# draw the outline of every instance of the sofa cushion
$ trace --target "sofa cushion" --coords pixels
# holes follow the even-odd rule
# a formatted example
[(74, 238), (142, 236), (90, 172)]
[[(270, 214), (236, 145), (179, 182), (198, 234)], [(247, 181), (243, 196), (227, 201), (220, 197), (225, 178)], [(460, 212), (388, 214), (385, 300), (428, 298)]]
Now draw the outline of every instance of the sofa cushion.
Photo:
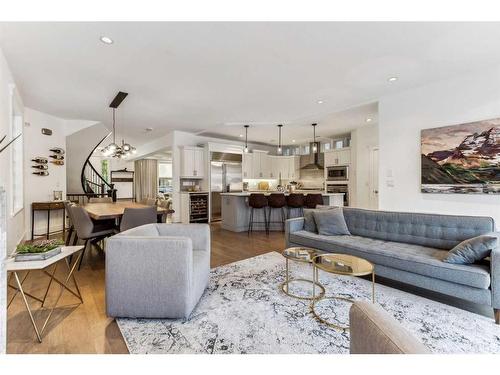
[(353, 235), (349, 236), (327, 236), (311, 233), (303, 230), (290, 234), (290, 242), (300, 245), (316, 248), (328, 252), (348, 253), (365, 259), (373, 263), (439, 279), (484, 289), (489, 288), (490, 284), (490, 275), (488, 267), (483, 265), (463, 265), (446, 263), (442, 261), (449, 252), (439, 249), (417, 245), (386, 241)]
[(313, 216), (317, 227), (318, 233), (322, 235), (328, 235), (332, 236), (337, 235), (351, 235), (348, 229), (343, 215), (342, 208), (337, 207), (337, 208), (329, 210), (317, 210), (313, 212)]
[(449, 251), (448, 255), (444, 260), (444, 262), (456, 264), (471, 264), (484, 259), (490, 255), (492, 249), (494, 249), (497, 245), (497, 238), (489, 236), (477, 236), (462, 242)]
[(344, 215), (350, 234), (366, 237), (425, 246), (449, 250), (464, 240), (477, 236), (486, 234), (495, 230), (495, 225), (493, 219), (488, 217), (464, 216), (433, 214), (381, 211), (344, 207)]
[(316, 223), (314, 216), (314, 211), (321, 210), (330, 210), (335, 208), (337, 207), (322, 205), (317, 205), (315, 209), (305, 209), (303, 210), (304, 222), (304, 230), (315, 233), (318, 233), (318, 231)]

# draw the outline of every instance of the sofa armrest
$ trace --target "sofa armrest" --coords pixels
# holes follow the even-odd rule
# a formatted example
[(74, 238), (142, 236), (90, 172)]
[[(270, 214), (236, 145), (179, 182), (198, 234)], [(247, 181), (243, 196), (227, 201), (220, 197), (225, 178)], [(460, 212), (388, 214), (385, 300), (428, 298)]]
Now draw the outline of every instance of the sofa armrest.
[(285, 231), (285, 233), (290, 234), (303, 229), (304, 225), (304, 218), (302, 217), (297, 217), (299, 218), (294, 218), (286, 220)]
[(304, 226), (304, 220), (303, 216), (298, 218), (294, 218), (286, 220), (285, 227), (285, 234), (286, 246), (290, 248), (290, 234), (302, 230)]
[(492, 307), (496, 309), (500, 309), (500, 232), (494, 232), (487, 235), (489, 235), (497, 237), (497, 247), (491, 251), (490, 258), (490, 271), (491, 283), (492, 303)]
[(356, 301), (351, 307), (349, 314), (350, 324), (350, 354), (427, 354), (431, 352), (419, 341), (415, 338), (395, 319), (380, 306), (367, 301)]
[(193, 250), (202, 250), (210, 252), (210, 228), (208, 224), (157, 224), (158, 232), (160, 236), (165, 236), (186, 237), (192, 239)]
[(163, 317), (164, 311), (154, 311), (158, 301), (166, 301), (176, 309), (173, 313), (183, 316), (183, 312), (189, 308), (189, 296), (192, 288), (193, 258), (192, 239), (184, 237), (133, 236), (123, 235), (109, 238), (106, 242), (106, 308), (108, 316), (116, 317), (125, 316), (131, 317), (130, 312), (132, 310), (135, 317)]

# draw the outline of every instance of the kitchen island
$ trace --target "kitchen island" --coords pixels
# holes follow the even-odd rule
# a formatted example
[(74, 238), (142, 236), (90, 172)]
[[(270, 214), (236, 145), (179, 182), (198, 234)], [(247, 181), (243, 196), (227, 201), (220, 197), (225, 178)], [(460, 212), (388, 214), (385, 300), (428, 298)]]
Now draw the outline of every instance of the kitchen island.
[[(250, 214), (250, 208), (248, 205), (248, 198), (252, 192), (231, 192), (229, 193), (221, 193), (222, 200), (221, 204), (222, 224), (223, 229), (235, 232), (240, 232), (248, 230), (248, 225)], [(305, 195), (310, 194), (322, 194), (325, 205), (334, 206), (343, 206), (343, 193), (326, 193), (322, 191), (299, 190), (294, 193), (301, 193)], [(273, 209), (271, 215), (271, 221), (281, 221), (281, 213), (279, 209)], [(263, 210), (254, 210), (254, 220), (264, 222)], [(265, 227), (264, 223), (254, 223), (253, 230), (264, 231)], [(270, 230), (282, 230), (281, 223), (270, 223)], [(295, 217), (299, 216), (299, 210), (295, 209), (290, 211), (291, 217)], [(279, 192), (260, 191), (255, 193), (262, 193), (266, 195)], [(270, 208), (266, 208), (267, 213)], [(288, 193), (283, 194), (288, 195)]]

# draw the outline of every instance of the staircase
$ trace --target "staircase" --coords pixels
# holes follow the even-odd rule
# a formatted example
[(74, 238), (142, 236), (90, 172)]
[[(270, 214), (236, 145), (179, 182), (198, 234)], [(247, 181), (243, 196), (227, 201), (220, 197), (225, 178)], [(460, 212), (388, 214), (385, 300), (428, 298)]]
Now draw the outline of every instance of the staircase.
[(92, 150), (85, 161), (82, 169), (81, 176), (81, 183), (84, 194), (87, 198), (94, 197), (98, 197), (109, 196), (113, 198), (113, 201), (116, 201), (116, 189), (114, 188), (114, 184), (108, 183), (95, 168), (90, 161), (91, 156), (97, 148), (108, 136), (107, 134)]

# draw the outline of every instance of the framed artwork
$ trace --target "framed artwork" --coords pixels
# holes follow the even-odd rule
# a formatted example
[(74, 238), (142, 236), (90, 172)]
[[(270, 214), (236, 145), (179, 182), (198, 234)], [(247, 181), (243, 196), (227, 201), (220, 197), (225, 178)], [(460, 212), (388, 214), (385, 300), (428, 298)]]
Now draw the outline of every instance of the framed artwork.
[(475, 194), (500, 194), (500, 118), (421, 130), (421, 193), (452, 193)]

